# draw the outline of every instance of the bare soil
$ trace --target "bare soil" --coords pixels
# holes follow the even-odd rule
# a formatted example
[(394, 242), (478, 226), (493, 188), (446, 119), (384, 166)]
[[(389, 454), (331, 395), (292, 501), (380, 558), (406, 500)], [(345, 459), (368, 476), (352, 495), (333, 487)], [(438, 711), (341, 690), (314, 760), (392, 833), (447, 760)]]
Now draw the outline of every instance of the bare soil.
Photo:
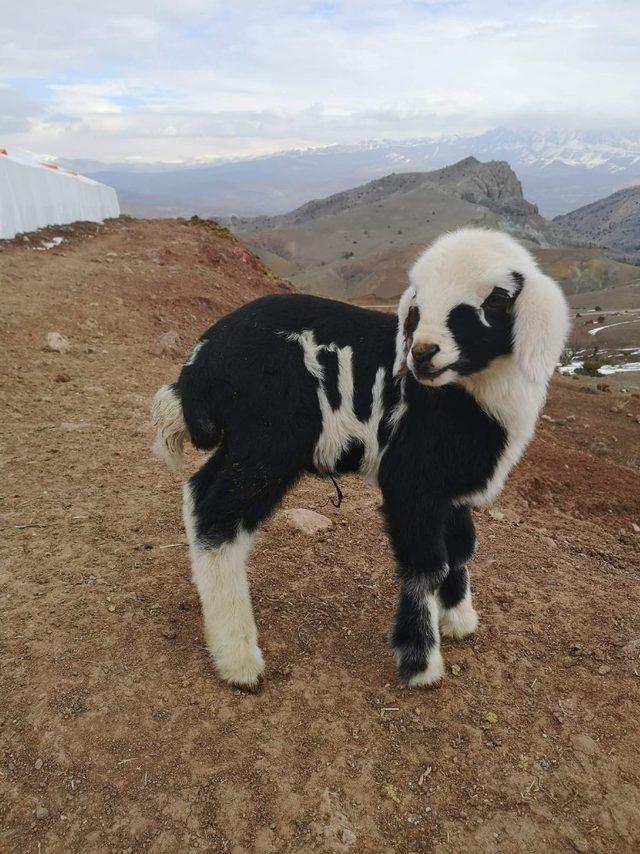
[[(338, 510), (330, 504), (331, 482), (308, 478), (286, 499), (287, 506), (312, 508), (332, 518), (332, 529), (313, 538), (293, 531), (276, 515), (260, 537), (252, 559), (254, 605), (269, 674), (259, 694), (243, 693), (218, 682), (205, 652), (196, 593), (190, 582), (179, 507), (179, 482), (149, 456), (149, 401), (159, 384), (173, 378), (197, 335), (225, 310), (279, 287), (239, 243), (199, 223), (119, 221), (66, 236), (60, 248), (41, 253), (18, 243), (0, 251), (2, 302), (2, 541), (0, 584), (0, 850), (8, 852), (398, 852), (632, 852), (640, 849), (640, 533), (640, 398), (570, 380), (556, 381), (534, 444), (512, 476), (496, 511), (476, 513), (480, 546), (472, 568), (481, 627), (467, 642), (444, 642), (448, 678), (430, 692), (403, 688), (396, 681), (386, 639), (395, 599), (392, 559), (381, 527), (378, 493), (357, 478), (343, 478), (344, 503)], [(67, 335), (72, 349), (65, 355), (42, 350), (49, 330)], [(172, 329), (181, 335), (177, 352), (160, 355), (157, 337)]]

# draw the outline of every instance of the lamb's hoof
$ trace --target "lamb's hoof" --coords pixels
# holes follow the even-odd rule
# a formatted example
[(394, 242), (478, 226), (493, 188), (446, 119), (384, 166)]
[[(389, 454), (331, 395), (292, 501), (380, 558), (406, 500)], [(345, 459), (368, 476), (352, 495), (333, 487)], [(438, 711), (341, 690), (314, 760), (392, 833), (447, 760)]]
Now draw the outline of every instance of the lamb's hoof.
[(439, 682), (445, 674), (444, 662), (440, 650), (436, 650), (431, 655), (427, 667), (423, 670), (414, 674), (408, 679), (407, 683), (409, 687), (428, 687), (433, 686)]
[(234, 686), (247, 690), (256, 690), (264, 673), (265, 666), (261, 650), (257, 647), (235, 650), (233, 656), (225, 656), (224, 660), (214, 656), (218, 672), (222, 679)]
[(440, 631), (442, 636), (453, 638), (459, 640), (464, 638), (475, 632), (478, 625), (478, 615), (472, 605), (469, 601), (463, 601), (453, 608), (441, 610), (440, 623)]
[(410, 687), (426, 687), (434, 685), (441, 680), (444, 675), (445, 671), (442, 655), (440, 649), (432, 649), (427, 657), (426, 651), (404, 647), (395, 649), (394, 651), (399, 679)]

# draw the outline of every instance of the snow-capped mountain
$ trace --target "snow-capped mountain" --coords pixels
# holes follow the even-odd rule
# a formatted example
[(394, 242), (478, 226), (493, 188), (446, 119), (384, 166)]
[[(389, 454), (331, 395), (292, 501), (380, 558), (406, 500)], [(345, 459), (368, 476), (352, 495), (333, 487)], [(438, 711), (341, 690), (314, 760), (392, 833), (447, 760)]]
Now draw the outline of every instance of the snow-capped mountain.
[(473, 156), (483, 161), (506, 160), (522, 181), (525, 197), (538, 205), (542, 214), (549, 217), (568, 212), (640, 181), (640, 131), (619, 131), (512, 129), (498, 128), (477, 136), (395, 141), (386, 140), (282, 152), (272, 155), (205, 165), (193, 164), (132, 171), (117, 164), (89, 170), (97, 179), (116, 187), (120, 194), (123, 208), (134, 213), (151, 214), (249, 215), (283, 213), (312, 199), (323, 197), (394, 172), (431, 171)]

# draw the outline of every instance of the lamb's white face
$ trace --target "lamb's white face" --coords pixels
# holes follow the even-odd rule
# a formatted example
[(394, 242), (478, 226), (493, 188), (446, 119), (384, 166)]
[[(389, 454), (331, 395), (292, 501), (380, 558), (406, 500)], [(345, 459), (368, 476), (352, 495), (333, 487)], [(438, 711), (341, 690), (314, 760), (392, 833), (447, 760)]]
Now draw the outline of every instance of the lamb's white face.
[(541, 273), (529, 253), (513, 239), (499, 232), (476, 229), (465, 229), (440, 237), (418, 260), (410, 272), (410, 285), (399, 304), (398, 355), (396, 366), (403, 361), (419, 382), (432, 386), (442, 386), (485, 369), (497, 358), (511, 355), (518, 350), (518, 342), (532, 350), (532, 357), (539, 356), (545, 373), (550, 374), (563, 344), (566, 327), (566, 305), (557, 285)]

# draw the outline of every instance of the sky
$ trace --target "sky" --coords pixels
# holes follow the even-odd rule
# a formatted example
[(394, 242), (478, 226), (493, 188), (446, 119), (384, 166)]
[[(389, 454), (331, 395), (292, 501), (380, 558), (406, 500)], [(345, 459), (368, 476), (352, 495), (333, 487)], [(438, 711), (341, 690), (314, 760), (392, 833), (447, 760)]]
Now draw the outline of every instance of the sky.
[(209, 160), (259, 155), (291, 148), (480, 132), (496, 126), (531, 126), (604, 128), (638, 126), (640, 78), (640, 0), (548, 0), (499, 2), (495, 0), (356, 0), (349, 2), (307, 2), (303, 0), (178, 0), (61, 0), (47, 4), (35, 0), (8, 4), (0, 19), (0, 147), (16, 147), (55, 157), (95, 159), (110, 162)]

